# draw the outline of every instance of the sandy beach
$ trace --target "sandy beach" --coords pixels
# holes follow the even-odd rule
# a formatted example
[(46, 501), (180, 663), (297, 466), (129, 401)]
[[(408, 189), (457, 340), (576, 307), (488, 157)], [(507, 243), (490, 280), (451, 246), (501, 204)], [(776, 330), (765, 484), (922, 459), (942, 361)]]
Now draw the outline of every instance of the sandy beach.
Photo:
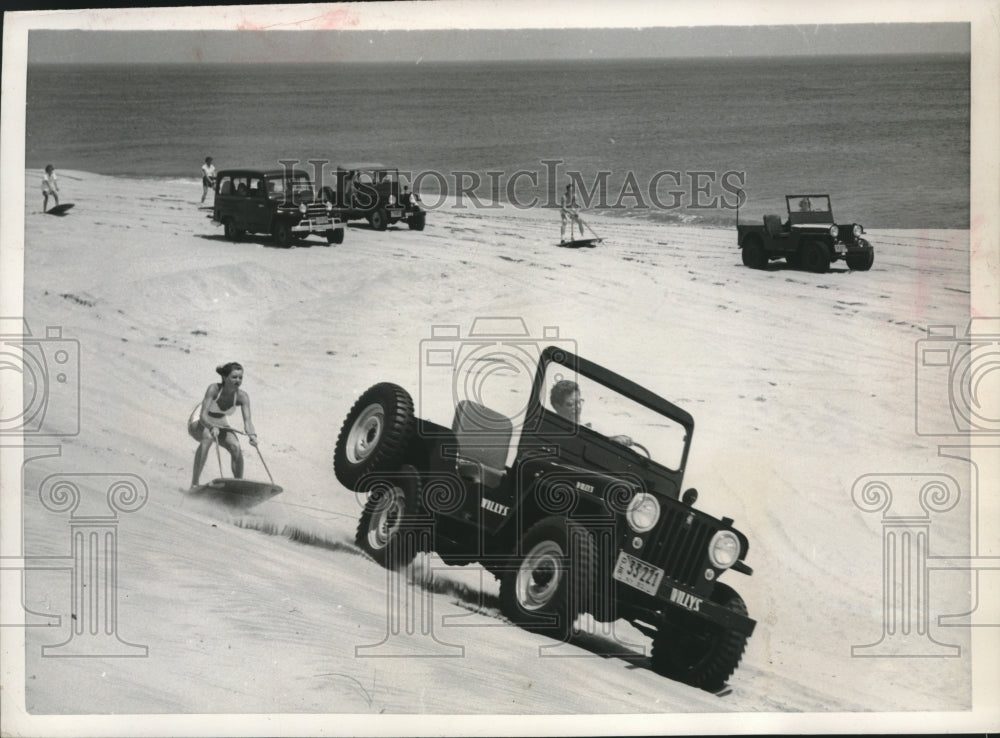
[[(950, 476), (964, 492), (951, 509), (932, 515), (931, 553), (967, 556), (972, 509), (969, 463), (938, 455), (938, 440), (916, 434), (917, 347), (931, 325), (967, 326), (969, 311), (969, 231), (878, 230), (867, 235), (877, 251), (871, 272), (852, 272), (840, 261), (827, 274), (743, 267), (733, 229), (661, 225), (637, 218), (587, 216), (604, 243), (593, 249), (559, 249), (556, 211), (443, 207), (429, 214), (425, 232), (350, 226), (342, 246), (311, 238), (305, 247), (281, 250), (262, 237), (229, 243), (201, 206), (199, 182), (116, 178), (60, 169), (61, 201), (76, 205), (64, 218), (43, 215), (36, 184), (41, 172), (26, 172), (24, 315), (36, 337), (53, 325), (79, 348), (79, 433), (73, 433), (73, 397), (50, 418), (67, 429), (59, 454), (24, 465), (24, 552), (34, 556), (66, 556), (70, 544), (67, 517), (43, 506), (37, 493), (51, 474), (76, 474), (84, 495), (105, 495), (104, 475), (136, 475), (148, 488), (148, 502), (118, 520), (117, 638), (149, 649), (145, 658), (45, 659), (40, 650), (70, 637), (69, 571), (37, 571), (24, 577), (28, 611), (60, 616), (58, 626), (27, 628), (25, 703), (30, 714), (289, 713), (572, 715), (640, 713), (648, 730), (676, 730), (675, 714), (968, 710), (973, 686), (969, 628), (940, 626), (938, 618), (972, 609), (970, 572), (936, 570), (928, 575), (925, 641), (948, 645), (948, 656), (902, 660), (852, 656), (852, 647), (878, 642), (884, 630), (881, 512), (862, 510), (851, 498), (856, 481), (867, 475), (895, 475), (903, 488), (926, 475)], [(337, 483), (330, 465), (337, 433), (351, 403), (372, 383), (391, 380), (410, 390), (426, 418), (451, 425), (451, 388), (425, 385), (420, 346), (440, 324), (469, 328), (476, 317), (521, 317), (533, 336), (552, 326), (584, 356), (641, 383), (692, 413), (697, 426), (684, 484), (699, 489), (698, 508), (733, 519), (750, 540), (751, 577), (727, 573), (759, 624), (726, 698), (659, 677), (648, 668), (648, 639), (622, 622), (616, 630), (622, 655), (598, 656), (610, 637), (598, 632), (553, 651), (549, 641), (510, 625), (499, 615), (496, 580), (476, 567), (450, 568), (433, 556), (418, 564), (410, 596), (430, 613), (436, 639), (417, 633), (394, 635), (395, 657), (370, 657), (387, 636), (386, 572), (353, 546), (360, 501)], [(284, 493), (244, 514), (184, 498), (195, 448), (184, 422), (223, 361), (243, 363), (262, 455)], [(920, 421), (942, 429), (951, 424), (945, 378), (937, 402), (922, 403)], [(248, 478), (266, 479), (264, 469), (244, 441)], [(203, 478), (218, 471), (212, 455)]]

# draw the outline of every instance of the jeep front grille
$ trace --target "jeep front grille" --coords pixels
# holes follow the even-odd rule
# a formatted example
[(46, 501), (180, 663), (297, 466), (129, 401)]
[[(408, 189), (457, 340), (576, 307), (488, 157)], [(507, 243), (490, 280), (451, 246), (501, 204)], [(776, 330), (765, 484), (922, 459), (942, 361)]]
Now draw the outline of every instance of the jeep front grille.
[(666, 576), (677, 583), (693, 586), (701, 580), (706, 560), (708, 544), (717, 527), (688, 508), (678, 508), (671, 506), (664, 506), (662, 519), (652, 538), (648, 542), (643, 555), (644, 559), (664, 569)]

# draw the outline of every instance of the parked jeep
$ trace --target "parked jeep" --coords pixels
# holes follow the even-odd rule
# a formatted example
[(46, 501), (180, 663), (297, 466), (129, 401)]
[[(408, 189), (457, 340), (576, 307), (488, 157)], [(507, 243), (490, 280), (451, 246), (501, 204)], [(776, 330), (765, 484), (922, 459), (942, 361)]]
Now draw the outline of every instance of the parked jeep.
[(212, 219), (224, 226), (226, 239), (237, 241), (246, 233), (269, 233), (277, 245), (286, 248), (292, 246), (296, 239), (303, 239), (313, 233), (327, 238), (327, 243), (340, 244), (344, 240), (345, 225), (334, 211), (332, 205), (317, 198), (312, 181), (304, 171), (291, 169), (262, 170), (254, 169), (232, 169), (219, 172), (216, 181), (216, 191)]
[(742, 262), (750, 268), (765, 268), (770, 260), (783, 257), (790, 266), (801, 267), (814, 272), (826, 272), (834, 261), (843, 258), (850, 269), (865, 271), (870, 269), (874, 260), (874, 249), (868, 241), (860, 236), (865, 232), (860, 224), (837, 225), (834, 220), (829, 195), (786, 195), (787, 219), (784, 223), (779, 215), (765, 215), (762, 225), (740, 224), (737, 210), (738, 244), (742, 251)]
[[(378, 383), (364, 392), (347, 413), (333, 452), (335, 476), (346, 488), (367, 494), (356, 533), (356, 544), (386, 568), (406, 566), (420, 551), (435, 551), (448, 565), (480, 564), (499, 579), (501, 612), (515, 624), (565, 641), (572, 636), (575, 616), (589, 612), (599, 623), (625, 619), (652, 639), (651, 668), (662, 674), (708, 690), (718, 690), (736, 669), (755, 626), (741, 597), (719, 578), (730, 569), (749, 575), (747, 539), (728, 518), (718, 519), (695, 508), (696, 490), (680, 491), (695, 422), (686, 411), (620, 375), (553, 345), (541, 350), (533, 380), (514, 422), (510, 416), (470, 400), (458, 401), (450, 428), (415, 416), (412, 396), (396, 384)], [(579, 415), (583, 396), (596, 410), (587, 424)]]
[(385, 230), (387, 226), (402, 221), (406, 222), (410, 229), (419, 231), (424, 229), (427, 214), (421, 206), (418, 197), (404, 186), (401, 193), (399, 171), (377, 163), (359, 163), (337, 166), (335, 187), (324, 187), (324, 197), (332, 202), (345, 220), (366, 219), (375, 230)]

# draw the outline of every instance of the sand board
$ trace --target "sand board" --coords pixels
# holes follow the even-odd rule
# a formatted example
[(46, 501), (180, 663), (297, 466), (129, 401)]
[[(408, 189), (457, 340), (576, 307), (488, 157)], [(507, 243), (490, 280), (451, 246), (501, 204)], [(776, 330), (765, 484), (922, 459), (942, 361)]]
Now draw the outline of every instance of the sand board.
[(560, 242), (558, 246), (565, 248), (595, 248), (602, 239), (596, 238), (590, 238), (586, 239), (578, 239)]
[(66, 214), (70, 209), (74, 207), (74, 203), (65, 203), (56, 206), (44, 212), (49, 215), (53, 215), (62, 216)]
[(271, 483), (259, 482), (241, 479), (227, 478), (218, 478), (206, 485), (200, 485), (188, 493), (192, 497), (216, 501), (231, 507), (242, 508), (249, 508), (266, 501), (279, 494), (283, 491), (282, 487)]

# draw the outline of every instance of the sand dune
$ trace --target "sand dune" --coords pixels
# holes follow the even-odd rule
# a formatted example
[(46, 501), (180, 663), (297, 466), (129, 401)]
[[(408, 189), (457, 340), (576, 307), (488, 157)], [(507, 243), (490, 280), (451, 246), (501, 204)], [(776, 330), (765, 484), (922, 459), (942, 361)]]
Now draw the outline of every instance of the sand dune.
[[(882, 528), (879, 515), (860, 511), (850, 500), (853, 482), (865, 474), (949, 473), (968, 489), (968, 465), (938, 456), (935, 443), (914, 433), (914, 349), (928, 325), (966, 325), (969, 316), (968, 231), (872, 231), (877, 260), (866, 274), (837, 265), (823, 276), (774, 265), (765, 272), (742, 267), (734, 230), (660, 225), (634, 218), (588, 217), (605, 241), (595, 250), (557, 249), (558, 218), (550, 211), (440, 209), (429, 214), (427, 231), (349, 229), (344, 244), (279, 250), (260, 238), (231, 244), (198, 206), (198, 183), (127, 180), (76, 172), (63, 173), (63, 198), (77, 204), (65, 218), (45, 218), (34, 198), (35, 172), (27, 172), (24, 314), (36, 333), (56, 324), (80, 345), (80, 434), (65, 439), (61, 455), (25, 465), (25, 550), (35, 555), (66, 555), (67, 521), (42, 507), (34, 493), (49, 473), (134, 473), (148, 484), (149, 502), (119, 523), (119, 637), (149, 648), (148, 659), (42, 659), (39, 646), (63, 642), (69, 633), (67, 572), (38, 572), (27, 578), (26, 602), (34, 611), (63, 614), (60, 627), (28, 629), (27, 709), (39, 713), (273, 712), (277, 713), (650, 714), (652, 730), (678, 712), (801, 712), (963, 710), (971, 704), (969, 630), (937, 627), (936, 616), (969, 610), (969, 574), (934, 573), (928, 605), (934, 638), (962, 648), (958, 657), (908, 660), (852, 658), (851, 646), (877, 641), (882, 633)], [(727, 574), (759, 623), (728, 697), (720, 698), (659, 677), (647, 668), (643, 637), (624, 624), (615, 634), (629, 646), (619, 658), (594, 655), (614, 641), (599, 631), (554, 653), (551, 642), (508, 625), (497, 613), (495, 580), (474, 567), (446, 568), (433, 556), (411, 596), (432, 606), (441, 642), (415, 636), (393, 642), (411, 658), (365, 658), (355, 649), (379, 644), (386, 634), (386, 573), (352, 546), (360, 503), (334, 479), (330, 460), (338, 428), (356, 396), (376, 381), (394, 381), (411, 390), (431, 420), (450, 425), (450, 388), (421, 386), (421, 344), (438, 324), (470, 325), (476, 316), (520, 316), (535, 336), (549, 325), (587, 357), (635, 379), (693, 413), (697, 426), (685, 482), (700, 489), (699, 508), (730, 518), (749, 536), (754, 577)], [(222, 361), (242, 361), (263, 454), (284, 494), (246, 514), (184, 499), (194, 448), (183, 423)], [(968, 552), (969, 496), (935, 522), (932, 550), (952, 556)], [(948, 423), (946, 393), (923, 410)], [(258, 458), (247, 448), (248, 477), (265, 478)], [(93, 479), (84, 494), (104, 493)], [(437, 650), (453, 658), (419, 658)]]

